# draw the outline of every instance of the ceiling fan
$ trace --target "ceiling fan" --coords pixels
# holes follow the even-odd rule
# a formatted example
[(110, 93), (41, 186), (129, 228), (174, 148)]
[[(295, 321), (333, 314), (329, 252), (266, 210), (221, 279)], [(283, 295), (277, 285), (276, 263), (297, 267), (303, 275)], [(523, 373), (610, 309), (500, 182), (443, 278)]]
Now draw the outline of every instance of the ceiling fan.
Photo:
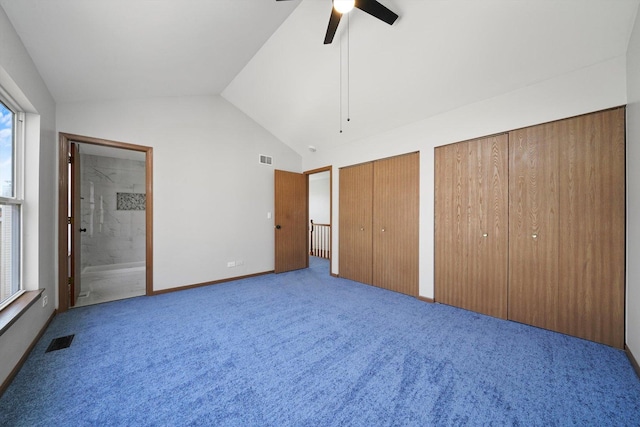
[[(376, 0), (332, 0), (333, 5), (327, 30), (324, 41), (324, 44), (331, 44), (337, 29), (338, 25), (343, 14), (347, 13), (355, 7), (391, 25), (395, 22), (398, 17), (398, 15), (387, 8)], [(286, 0), (275, 0), (278, 1), (288, 1)]]

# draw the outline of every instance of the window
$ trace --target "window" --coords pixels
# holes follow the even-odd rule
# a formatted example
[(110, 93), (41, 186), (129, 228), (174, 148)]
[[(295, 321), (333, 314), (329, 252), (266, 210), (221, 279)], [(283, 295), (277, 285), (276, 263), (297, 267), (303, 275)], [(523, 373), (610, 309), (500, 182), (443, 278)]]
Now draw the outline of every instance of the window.
[(22, 293), (20, 266), (21, 221), (22, 195), (22, 181), (19, 172), (21, 168), (21, 158), (22, 114), (8, 101), (0, 97), (0, 309), (13, 300)]

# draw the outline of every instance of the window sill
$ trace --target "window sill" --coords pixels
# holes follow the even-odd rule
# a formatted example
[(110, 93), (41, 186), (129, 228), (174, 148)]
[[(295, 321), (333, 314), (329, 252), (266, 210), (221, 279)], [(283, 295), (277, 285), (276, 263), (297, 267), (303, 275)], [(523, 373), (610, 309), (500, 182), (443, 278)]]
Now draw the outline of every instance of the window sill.
[(41, 296), (44, 290), (45, 289), (40, 289), (40, 290), (24, 292), (21, 296), (4, 308), (0, 313), (0, 336), (6, 332), (15, 321), (33, 305)]

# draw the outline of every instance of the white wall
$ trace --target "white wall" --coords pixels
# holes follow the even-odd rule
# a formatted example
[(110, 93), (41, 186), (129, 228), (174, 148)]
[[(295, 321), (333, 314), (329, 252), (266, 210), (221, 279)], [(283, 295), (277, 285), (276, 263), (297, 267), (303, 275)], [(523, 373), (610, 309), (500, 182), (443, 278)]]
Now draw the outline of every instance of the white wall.
[(0, 10), (0, 84), (27, 113), (25, 159), (26, 176), (25, 181), (25, 207), (23, 213), (23, 279), (26, 290), (43, 289), (50, 302), (45, 308), (39, 300), (0, 337), (0, 382), (4, 382), (53, 312), (57, 289), (56, 234), (57, 207), (56, 200), (57, 189), (55, 180), (57, 165), (56, 152), (57, 140), (55, 130), (55, 104), (36, 68), (2, 8)]
[(328, 171), (310, 175), (309, 178), (309, 219), (314, 221), (314, 223), (325, 224), (330, 224), (330, 175)]
[(628, 96), (627, 119), (627, 256), (626, 332), (626, 341), (627, 345), (638, 361), (640, 357), (640, 264), (638, 260), (640, 256), (640, 169), (638, 165), (640, 161), (640, 11), (639, 11), (628, 48), (627, 63), (627, 78)]
[(303, 158), (303, 166), (306, 170), (329, 165), (334, 165), (333, 186), (333, 210), (332, 273), (339, 273), (338, 254), (339, 235), (338, 231), (339, 215), (339, 167), (420, 150), (420, 262), (419, 295), (432, 299), (434, 295), (434, 231), (434, 164), (433, 155), (434, 147), (568, 117), (626, 104), (626, 58), (622, 56), (483, 101), (465, 106), (409, 125), (324, 152), (318, 151)]
[[(153, 147), (154, 271), (154, 291), (274, 270), (274, 250), (273, 219), (267, 219), (267, 213), (274, 210), (274, 168), (302, 172), (300, 156), (218, 95), (105, 102), (89, 102), (57, 105), (57, 131)], [(259, 154), (274, 156), (273, 167), (258, 164)], [(243, 261), (243, 265), (232, 268), (227, 267), (227, 261)]]

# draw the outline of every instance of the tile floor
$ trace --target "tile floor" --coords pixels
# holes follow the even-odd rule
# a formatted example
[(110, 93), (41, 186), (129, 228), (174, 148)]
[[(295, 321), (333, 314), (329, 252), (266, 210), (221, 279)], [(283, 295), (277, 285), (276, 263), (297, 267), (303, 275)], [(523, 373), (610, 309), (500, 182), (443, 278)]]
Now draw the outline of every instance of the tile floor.
[(145, 267), (136, 267), (117, 270), (111, 270), (94, 272), (82, 274), (81, 279), (81, 293), (76, 302), (76, 307), (95, 304), (122, 299), (145, 295)]

